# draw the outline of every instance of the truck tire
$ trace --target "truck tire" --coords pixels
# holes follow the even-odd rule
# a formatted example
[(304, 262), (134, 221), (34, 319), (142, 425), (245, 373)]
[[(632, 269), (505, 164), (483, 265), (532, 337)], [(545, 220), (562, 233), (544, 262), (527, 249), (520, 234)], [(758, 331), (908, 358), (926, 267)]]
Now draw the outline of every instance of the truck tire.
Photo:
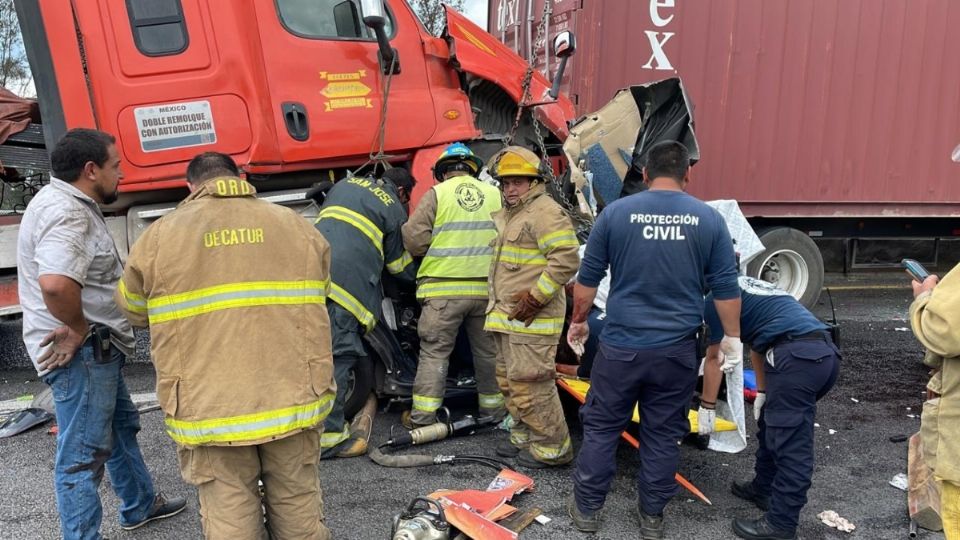
[(375, 358), (371, 356), (360, 358), (348, 375), (347, 384), (347, 392), (345, 396), (344, 415), (348, 421), (356, 415), (363, 407), (366, 402), (369, 395), (374, 389), (375, 382), (374, 365)]
[(807, 235), (796, 229), (785, 227), (780, 227), (759, 231), (759, 236), (766, 249), (751, 260), (747, 268), (747, 275), (775, 284), (792, 295), (806, 307), (810, 308), (815, 305), (820, 295), (824, 278), (824, 266), (822, 257), (817, 246)]

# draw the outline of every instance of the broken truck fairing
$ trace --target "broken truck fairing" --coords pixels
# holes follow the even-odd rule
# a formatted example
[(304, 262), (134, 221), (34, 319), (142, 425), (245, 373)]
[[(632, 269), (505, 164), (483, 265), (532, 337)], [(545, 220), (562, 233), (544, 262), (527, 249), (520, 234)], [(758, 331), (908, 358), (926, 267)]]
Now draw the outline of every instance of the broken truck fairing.
[(619, 91), (612, 100), (596, 112), (584, 117), (571, 127), (569, 136), (563, 146), (571, 171), (571, 180), (582, 192), (593, 213), (603, 206), (623, 196), (644, 190), (642, 172), (646, 160), (646, 153), (652, 145), (665, 140), (675, 140), (684, 144), (690, 153), (692, 164), (700, 159), (700, 152), (694, 131), (693, 108), (679, 78), (671, 78), (649, 84), (633, 86)]

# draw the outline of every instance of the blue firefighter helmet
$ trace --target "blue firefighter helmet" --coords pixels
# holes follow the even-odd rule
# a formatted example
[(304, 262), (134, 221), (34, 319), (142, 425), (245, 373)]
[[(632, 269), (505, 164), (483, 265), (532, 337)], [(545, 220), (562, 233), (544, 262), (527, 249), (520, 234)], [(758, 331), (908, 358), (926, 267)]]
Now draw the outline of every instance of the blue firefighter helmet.
[(484, 162), (472, 152), (467, 146), (460, 142), (456, 142), (447, 147), (439, 157), (436, 162), (433, 170), (435, 179), (439, 182), (443, 181), (446, 174), (451, 171), (460, 171), (473, 177), (477, 177)]

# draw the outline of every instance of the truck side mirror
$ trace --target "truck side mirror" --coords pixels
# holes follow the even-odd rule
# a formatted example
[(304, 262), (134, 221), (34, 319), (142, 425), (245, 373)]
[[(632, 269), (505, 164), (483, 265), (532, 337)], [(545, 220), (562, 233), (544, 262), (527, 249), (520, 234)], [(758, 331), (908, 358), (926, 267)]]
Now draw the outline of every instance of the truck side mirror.
[(575, 35), (570, 31), (564, 31), (557, 34), (554, 39), (552, 48), (555, 57), (560, 58), (560, 63), (551, 88), (548, 93), (551, 99), (555, 99), (559, 96), (560, 86), (565, 70), (568, 58), (575, 52), (576, 46)]
[(392, 74), (396, 74), (400, 73), (400, 67), (398, 55), (398, 51), (391, 47), (385, 30), (386, 16), (383, 0), (360, 0), (364, 23), (374, 31), (380, 49), (378, 54), (381, 71), (385, 74), (390, 74), (392, 65)]
[(571, 31), (563, 31), (556, 35), (553, 42), (553, 53), (556, 58), (565, 58), (571, 56), (575, 51), (576, 47), (575, 36)]

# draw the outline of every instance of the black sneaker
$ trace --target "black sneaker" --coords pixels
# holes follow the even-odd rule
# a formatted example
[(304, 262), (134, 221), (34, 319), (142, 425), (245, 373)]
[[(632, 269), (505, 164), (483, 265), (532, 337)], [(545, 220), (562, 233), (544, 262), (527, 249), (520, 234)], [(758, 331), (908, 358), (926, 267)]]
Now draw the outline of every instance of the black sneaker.
[(769, 507), (769, 496), (758, 494), (751, 480), (744, 482), (734, 482), (731, 486), (731, 492), (737, 497), (754, 503), (760, 510), (767, 511)]
[(186, 499), (183, 497), (176, 497), (168, 499), (159, 491), (156, 496), (151, 510), (145, 519), (137, 523), (131, 524), (121, 524), (122, 530), (134, 530), (150, 522), (160, 519), (171, 517), (183, 511), (186, 505)]
[(518, 456), (521, 450), (508, 440), (502, 442), (497, 445), (495, 450), (497, 455), (502, 457), (509, 458), (514, 458)]
[(796, 530), (791, 531), (776, 529), (767, 522), (765, 518), (761, 518), (756, 520), (734, 519), (732, 524), (735, 534), (741, 538), (749, 540), (794, 540), (796, 537)]
[(647, 515), (642, 509), (639, 510), (640, 520), (640, 524), (641, 540), (663, 540), (664, 534), (663, 515)]
[(575, 494), (571, 492), (568, 499), (567, 506), (568, 515), (571, 517), (574, 527), (582, 532), (593, 533), (598, 532), (600, 527), (600, 512), (584, 513), (580, 511), (576, 503)]

